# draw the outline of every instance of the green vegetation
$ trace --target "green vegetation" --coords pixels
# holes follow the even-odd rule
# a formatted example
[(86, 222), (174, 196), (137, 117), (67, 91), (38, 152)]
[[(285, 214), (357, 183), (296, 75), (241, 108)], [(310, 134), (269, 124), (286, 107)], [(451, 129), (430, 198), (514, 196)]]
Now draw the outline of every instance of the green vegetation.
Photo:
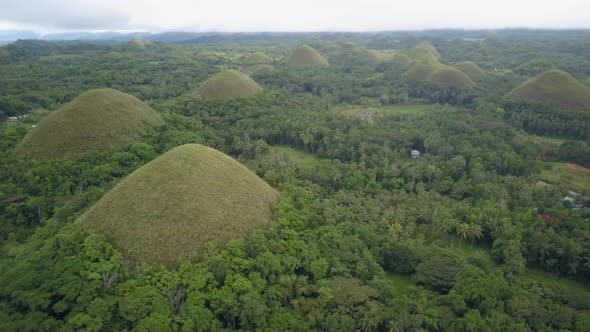
[(58, 110), (51, 113), (42, 119), (36, 127), (28, 133), (19, 145), (19, 153), (27, 158), (40, 159), (76, 159), (91, 151), (107, 151), (120, 148), (131, 143), (141, 142), (141, 133), (149, 128), (159, 126), (163, 124), (161, 117), (145, 103), (132, 96), (112, 89), (89, 90)]
[[(590, 165), (590, 113), (502, 99), (515, 85), (551, 68), (562, 68), (575, 74), (581, 82), (590, 82), (590, 41), (586, 31), (538, 31), (514, 29), (497, 31), (455, 31), (345, 33), (290, 34), (208, 34), (178, 44), (165, 41), (177, 34), (149, 35), (159, 39), (142, 48), (115, 41), (53, 41), (23, 40), (3, 46), (10, 54), (0, 59), (0, 331), (516, 331), (589, 331), (590, 229), (588, 210), (562, 202), (564, 195), (575, 196), (575, 203), (589, 208), (588, 194), (576, 195), (567, 191), (588, 189), (587, 169)], [(85, 91), (108, 86), (145, 99), (157, 113), (160, 125), (143, 127), (140, 140), (101, 151), (88, 151), (74, 160), (21, 158), (18, 145), (47, 115)], [(240, 67), (249, 72), (243, 60), (257, 51), (280, 60), (305, 41), (331, 60), (328, 67), (294, 71), (284, 63), (253, 75), (265, 90), (252, 96), (211, 101), (191, 96), (189, 88), (224, 69)], [(440, 86), (431, 82), (431, 72), (421, 81), (404, 76), (408, 68), (392, 61), (396, 54), (412, 54), (415, 47), (437, 62), (428, 65), (412, 59), (410, 64), (446, 69), (448, 63), (471, 61), (491, 70), (476, 86)], [(350, 49), (366, 49), (382, 58), (376, 63), (342, 55)], [(413, 149), (421, 151), (420, 159), (410, 157)]]
[(472, 81), (477, 82), (481, 81), (484, 77), (485, 73), (478, 65), (473, 62), (469, 61), (463, 61), (452, 65), (452, 67), (461, 71), (467, 75)]
[(80, 218), (79, 222), (103, 234), (107, 234), (125, 258), (138, 262), (161, 263), (169, 265), (178, 264), (194, 251), (203, 249), (206, 242), (212, 241), (222, 244), (267, 225), (270, 218), (270, 206), (278, 197), (278, 193), (249, 170), (228, 156), (208, 147), (193, 144), (180, 146), (171, 150), (134, 172), (123, 180)]
[(192, 93), (193, 96), (210, 100), (223, 100), (237, 98), (242, 98), (251, 97), (262, 91), (262, 87), (259, 85), (247, 75), (237, 70), (225, 70), (215, 75), (199, 85)]
[(329, 64), (327, 60), (322, 57), (316, 50), (309, 46), (305, 44), (297, 46), (293, 52), (289, 56), (285, 61), (285, 62), (289, 67), (297, 69), (306, 68), (321, 67), (326, 66)]
[(557, 162), (544, 162), (539, 178), (541, 180), (551, 184), (559, 186), (577, 192), (588, 192), (590, 189), (590, 170), (586, 169), (586, 171), (581, 170), (576, 168), (573, 164)]
[(583, 85), (572, 76), (565, 72), (557, 70), (550, 70), (518, 86), (506, 95), (508, 99), (541, 104), (560, 110), (590, 111), (590, 88)]

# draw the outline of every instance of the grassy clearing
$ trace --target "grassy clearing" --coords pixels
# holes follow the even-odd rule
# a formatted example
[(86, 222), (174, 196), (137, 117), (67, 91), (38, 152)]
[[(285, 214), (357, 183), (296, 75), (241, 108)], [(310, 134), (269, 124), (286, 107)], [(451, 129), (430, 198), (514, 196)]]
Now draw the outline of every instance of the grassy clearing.
[(278, 199), (279, 193), (248, 169), (232, 158), (216, 150), (197, 144), (189, 144), (172, 149), (129, 175), (83, 215), (78, 221), (94, 230), (108, 235), (127, 259), (138, 262), (160, 263), (171, 266), (180, 262), (193, 252), (202, 249), (206, 242), (213, 241), (222, 244), (232, 239), (238, 238), (249, 232), (267, 225), (271, 216), (270, 205)]
[(389, 272), (391, 273), (386, 273), (384, 279), (393, 284), (399, 296), (404, 295), (409, 293), (411, 289), (415, 287), (414, 283), (411, 276), (398, 274), (399, 273), (393, 273)]
[(574, 292), (580, 294), (585, 294), (586, 297), (590, 297), (590, 285), (583, 282), (566, 278), (557, 277), (546, 272), (538, 269), (529, 269), (519, 278), (523, 281), (527, 283), (539, 283), (548, 286), (552, 286), (562, 288), (569, 292)]
[(581, 171), (570, 167), (567, 163), (555, 162), (543, 162), (543, 168), (540, 174), (540, 180), (544, 181), (551, 184), (561, 186), (569, 190), (572, 190), (578, 192), (590, 191), (590, 174)]
[(425, 104), (409, 104), (407, 105), (396, 105), (384, 107), (379, 108), (386, 114), (406, 114), (419, 115), (424, 113), (430, 109), (431, 105)]
[(526, 133), (524, 137), (526, 141), (527, 140), (536, 144), (551, 146), (558, 146), (565, 142), (566, 140), (567, 139), (553, 137), (541, 136)]
[(263, 158), (269, 160), (281, 156), (287, 160), (293, 163), (302, 169), (312, 169), (319, 166), (328, 161), (318, 157), (318, 156), (310, 153), (306, 153), (300, 150), (287, 146), (271, 146), (268, 151)]
[(52, 112), (41, 120), (37, 127), (29, 131), (17, 148), (19, 153), (24, 156), (37, 159), (77, 159), (89, 150), (106, 151), (140, 141), (143, 130), (147, 128), (162, 125), (164, 120), (149, 106), (135, 97), (113, 89), (98, 89), (88, 91), (56, 111)]

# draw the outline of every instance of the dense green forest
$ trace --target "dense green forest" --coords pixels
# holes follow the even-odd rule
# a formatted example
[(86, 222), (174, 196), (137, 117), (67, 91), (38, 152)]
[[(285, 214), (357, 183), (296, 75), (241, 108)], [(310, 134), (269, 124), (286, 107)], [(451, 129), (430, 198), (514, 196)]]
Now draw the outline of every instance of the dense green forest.
[[(590, 111), (559, 110), (540, 104), (504, 99), (514, 87), (552, 68), (570, 73), (583, 85), (590, 87), (590, 31), (542, 31), (510, 30), (493, 32), (448, 31), (260, 36), (214, 36), (181, 43), (148, 42), (106, 43), (21, 40), (1, 47), (0, 61), (0, 330), (5, 331), (217, 331), (240, 330), (275, 331), (501, 331), (590, 330)], [(281, 193), (273, 207), (269, 225), (225, 243), (211, 242), (182, 262), (171, 266), (129, 260), (107, 235), (93, 232), (79, 223), (80, 217), (125, 177), (171, 149), (187, 143), (200, 143), (232, 156)], [(163, 126), (144, 130), (141, 141), (108, 151), (90, 151), (76, 160), (36, 160), (19, 154), (19, 142), (44, 118), (89, 89), (114, 88), (146, 101), (164, 120)], [(448, 87), (406, 76), (407, 67), (395, 59), (421, 42), (429, 42), (442, 66), (473, 60), (486, 74), (472, 86)], [(218, 100), (195, 98), (190, 92), (208, 78), (225, 69), (240, 69), (265, 89), (253, 97)], [(302, 42), (316, 49), (330, 64), (315, 68), (290, 68), (283, 60)], [(269, 56), (268, 70), (254, 71), (244, 59), (257, 50)], [(421, 158), (411, 158), (411, 150), (421, 151)]]

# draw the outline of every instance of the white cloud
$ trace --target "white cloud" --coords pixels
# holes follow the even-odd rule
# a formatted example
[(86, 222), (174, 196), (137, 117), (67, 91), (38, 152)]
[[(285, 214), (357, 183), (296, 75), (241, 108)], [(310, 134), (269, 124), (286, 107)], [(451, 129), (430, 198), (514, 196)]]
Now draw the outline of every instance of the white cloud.
[(297, 31), (342, 30), (350, 31), (440, 28), (501, 28), (505, 27), (590, 28), (590, 1), (582, 0), (543, 1), (537, 0), (420, 0), (354, 0), (302, 0), (285, 2), (274, 0), (171, 0), (164, 1), (146, 0), (32, 0), (28, 1), (0, 0), (0, 25), (35, 26), (45, 30), (100, 30), (111, 29), (221, 31)]

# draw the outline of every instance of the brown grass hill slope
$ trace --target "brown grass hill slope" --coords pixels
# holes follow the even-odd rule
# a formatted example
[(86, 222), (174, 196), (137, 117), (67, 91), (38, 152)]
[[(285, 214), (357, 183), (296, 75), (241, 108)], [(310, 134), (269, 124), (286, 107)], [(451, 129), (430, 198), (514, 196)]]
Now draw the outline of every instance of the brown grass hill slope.
[(567, 72), (556, 70), (550, 70), (518, 86), (506, 95), (506, 99), (542, 104), (555, 109), (563, 110), (590, 111), (590, 89), (582, 84)]
[(4, 57), (8, 57), (10, 55), (8, 51), (2, 48), (0, 48), (0, 58)]
[(285, 61), (288, 66), (295, 69), (308, 68), (321, 67), (329, 65), (328, 61), (319, 54), (316, 50), (305, 44), (297, 47), (292, 53)]
[(432, 53), (438, 58), (436, 59), (440, 59), (441, 55), (440, 54), (434, 45), (429, 42), (423, 41), (425, 42), (421, 42), (416, 45), (418, 47), (423, 47), (429, 49), (431, 53)]
[(480, 81), (484, 78), (485, 74), (485, 73), (478, 65), (473, 62), (469, 61), (463, 61), (452, 65), (452, 67), (461, 71), (466, 74), (469, 78), (475, 82), (479, 82)]
[(405, 76), (410, 79), (414, 80), (423, 81), (428, 81), (434, 72), (435, 72), (441, 68), (441, 64), (432, 64), (416, 63), (406, 71)]
[(419, 45), (407, 51), (406, 54), (408, 57), (420, 63), (432, 65), (439, 64), (438, 52), (435, 53), (431, 48), (423, 45)]
[(409, 67), (413, 60), (406, 55), (404, 54), (397, 54), (393, 56), (393, 60), (392, 61), (396, 64), (402, 67)]
[(243, 62), (243, 64), (247, 66), (258, 65), (269, 65), (273, 62), (272, 58), (261, 52), (254, 52), (246, 57)]
[(438, 86), (443, 88), (454, 87), (470, 87), (476, 85), (466, 74), (459, 70), (449, 66), (444, 66), (444, 67), (436, 71), (430, 76), (429, 80), (434, 83)]
[(253, 96), (262, 91), (262, 87), (259, 85), (247, 75), (237, 70), (225, 70), (211, 77), (196, 88), (191, 94), (195, 97), (210, 100), (224, 100), (236, 98), (244, 98)]
[(17, 152), (24, 157), (43, 160), (54, 159), (76, 159), (89, 151), (107, 151), (125, 146), (129, 144), (141, 141), (141, 134), (145, 129), (159, 126), (163, 124), (162, 118), (149, 105), (130, 95), (113, 89), (98, 89), (87, 91), (67, 104), (42, 119), (38, 125), (27, 134), (17, 147)]
[(107, 235), (127, 259), (136, 262), (160, 263), (173, 267), (194, 252), (203, 249), (205, 243), (211, 241), (222, 244), (267, 225), (271, 218), (271, 206), (279, 197), (278, 192), (251, 171), (232, 158), (214, 149), (197, 144), (187, 144), (170, 150), (129, 175), (105, 195), (77, 221), (98, 233)]
[(251, 76), (258, 75), (267, 75), (275, 71), (275, 67), (268, 65), (263, 65), (259, 64), (257, 65), (253, 65), (242, 69), (249, 75), (253, 75)]

